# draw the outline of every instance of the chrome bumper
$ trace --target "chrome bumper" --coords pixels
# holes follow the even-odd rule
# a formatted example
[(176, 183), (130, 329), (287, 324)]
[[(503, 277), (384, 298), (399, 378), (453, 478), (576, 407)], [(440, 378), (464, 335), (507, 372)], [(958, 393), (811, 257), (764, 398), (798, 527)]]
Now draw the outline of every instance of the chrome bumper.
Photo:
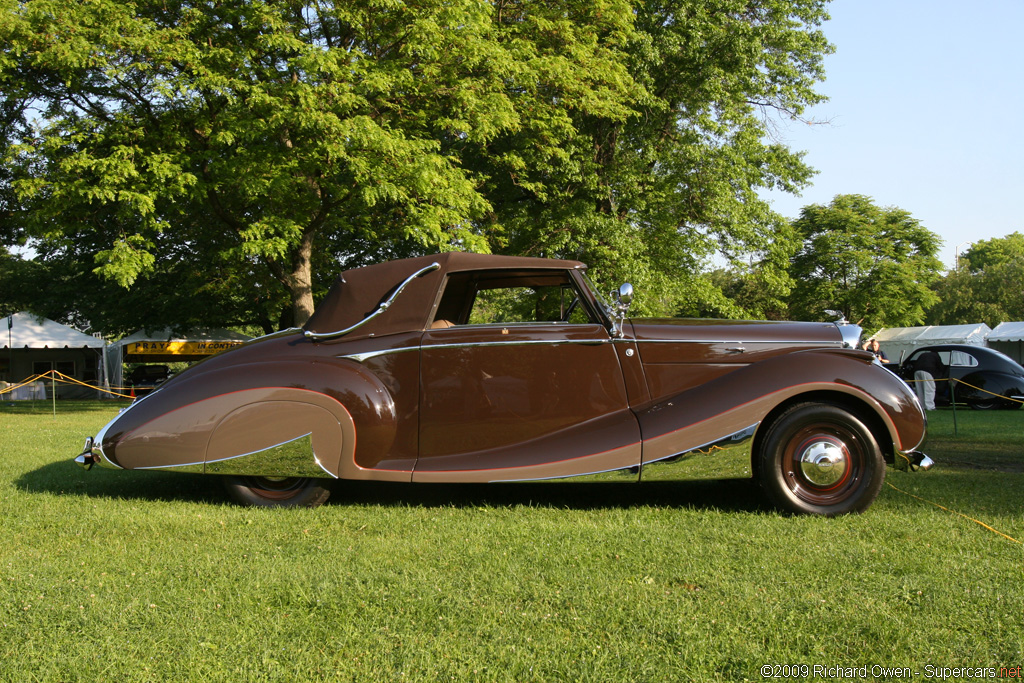
[(85, 441), (85, 445), (83, 450), (74, 460), (75, 463), (87, 470), (91, 469), (95, 462), (94, 454), (92, 449), (93, 445), (93, 437), (87, 437)]
[(123, 469), (109, 460), (103, 453), (100, 443), (93, 437), (87, 437), (85, 441), (84, 449), (79, 455), (74, 458), (74, 462), (85, 469), (88, 470), (97, 464), (103, 467), (115, 469)]
[(916, 451), (906, 451), (908, 452), (897, 451), (895, 461), (893, 464), (896, 469), (907, 471), (926, 471), (931, 469), (935, 463), (930, 457), (923, 453)]

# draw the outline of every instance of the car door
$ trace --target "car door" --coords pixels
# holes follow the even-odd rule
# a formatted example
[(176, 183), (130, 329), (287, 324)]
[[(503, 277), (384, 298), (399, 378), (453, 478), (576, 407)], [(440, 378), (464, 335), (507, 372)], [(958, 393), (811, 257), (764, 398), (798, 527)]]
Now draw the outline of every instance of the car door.
[(641, 456), (639, 426), (629, 406), (619, 360), (607, 329), (588, 308), (566, 272), (477, 273), (450, 277), (434, 326), (422, 336), (420, 366), (421, 375), (419, 456), (413, 475), (413, 481), (505, 481), (547, 479), (625, 471), (635, 480)]

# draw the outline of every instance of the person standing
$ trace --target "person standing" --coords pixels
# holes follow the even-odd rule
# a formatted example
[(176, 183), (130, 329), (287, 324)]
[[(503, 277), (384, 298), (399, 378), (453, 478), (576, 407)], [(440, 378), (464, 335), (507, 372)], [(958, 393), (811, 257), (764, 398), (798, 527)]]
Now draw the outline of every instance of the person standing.
[(935, 351), (926, 351), (914, 361), (914, 387), (919, 399), (927, 411), (935, 410), (935, 399), (936, 391), (934, 378), (939, 376), (942, 368), (942, 360)]
[(876, 338), (873, 337), (864, 343), (863, 349), (870, 352), (882, 363), (888, 363), (890, 362), (885, 352), (880, 348), (880, 344)]

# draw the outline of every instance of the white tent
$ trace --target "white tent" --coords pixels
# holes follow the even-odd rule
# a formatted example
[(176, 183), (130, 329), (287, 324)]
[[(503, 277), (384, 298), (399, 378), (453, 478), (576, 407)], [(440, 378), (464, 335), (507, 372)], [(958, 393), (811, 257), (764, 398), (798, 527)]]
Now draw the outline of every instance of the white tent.
[(881, 348), (892, 362), (898, 362), (918, 347), (943, 344), (965, 344), (985, 346), (987, 335), (992, 331), (985, 323), (977, 324), (884, 328), (874, 335)]
[[(101, 384), (104, 376), (103, 361), (103, 349), (106, 345), (105, 341), (51, 320), (22, 312), (0, 319), (0, 338), (0, 380), (17, 384), (32, 376), (55, 370), (67, 376), (92, 385)], [(84, 387), (65, 384), (57, 386), (58, 398), (71, 398), (94, 397), (97, 393)], [(18, 398), (45, 398), (43, 386), (28, 386), (17, 392), (17, 396), (10, 394), (3, 395)], [(46, 390), (52, 385), (46, 382)]]
[(1004, 353), (1020, 363), (1024, 360), (1024, 321), (1001, 323), (989, 333), (987, 340), (989, 346)]

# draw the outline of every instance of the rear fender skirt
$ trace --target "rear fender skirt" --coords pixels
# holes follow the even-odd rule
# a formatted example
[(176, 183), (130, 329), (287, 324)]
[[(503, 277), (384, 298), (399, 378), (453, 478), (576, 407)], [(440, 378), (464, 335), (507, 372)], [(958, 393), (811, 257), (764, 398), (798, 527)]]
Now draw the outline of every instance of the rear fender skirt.
[(192, 403), (157, 417), (122, 436), (116, 447), (119, 464), (130, 469), (166, 469), (182, 471), (261, 476), (299, 476), (338, 477), (345, 457), (350, 461), (355, 444), (355, 426), (345, 407), (330, 397), (317, 392), (289, 387), (268, 387), (231, 392)]
[(312, 432), (277, 445), (250, 453), (246, 453), (217, 460), (207, 460), (205, 472), (215, 474), (246, 476), (273, 476), (281, 472), (289, 472), (290, 476), (320, 477), (336, 475), (325, 466), (317, 456), (312, 441)]
[[(356, 440), (369, 454), (388, 454), (398, 426), (394, 403), (387, 389), (371, 372), (350, 361), (333, 359), (325, 362), (296, 362), (256, 363), (220, 368), (213, 372), (197, 373), (132, 405), (103, 430), (102, 454), (111, 464), (128, 469), (167, 469), (225, 474), (230, 473), (261, 474), (265, 476), (311, 476), (409, 481), (414, 460), (408, 459), (408, 470), (381, 471), (359, 466)], [(291, 463), (287, 469), (272, 469), (283, 458)], [(308, 449), (294, 442), (308, 436)]]

